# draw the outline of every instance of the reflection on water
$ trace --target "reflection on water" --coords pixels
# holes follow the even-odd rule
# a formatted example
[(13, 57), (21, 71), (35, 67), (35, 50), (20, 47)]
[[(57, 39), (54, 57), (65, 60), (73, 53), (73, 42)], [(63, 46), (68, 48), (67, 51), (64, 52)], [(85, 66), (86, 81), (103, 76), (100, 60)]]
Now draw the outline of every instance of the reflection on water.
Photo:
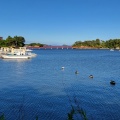
[(25, 62), (30, 61), (30, 59), (2, 59), (6, 62)]
[[(26, 63), (32, 61), (29, 59), (3, 59), (3, 60), (5, 63), (5, 64), (9, 64), (13, 65), (11, 66), (13, 70), (13, 73), (11, 74), (14, 74), (18, 77), (22, 75), (24, 75), (25, 70), (24, 72), (24, 66)], [(6, 63), (6, 62), (7, 62), (8, 63)], [(15, 79), (14, 78), (14, 80), (15, 80)]]

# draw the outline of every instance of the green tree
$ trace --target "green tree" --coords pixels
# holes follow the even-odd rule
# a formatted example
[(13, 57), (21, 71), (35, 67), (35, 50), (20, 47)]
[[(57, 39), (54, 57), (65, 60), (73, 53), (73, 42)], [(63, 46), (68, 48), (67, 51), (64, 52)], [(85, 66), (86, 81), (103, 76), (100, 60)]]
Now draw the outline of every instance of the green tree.
[(6, 47), (6, 41), (4, 40), (0, 40), (0, 47)]
[(101, 44), (100, 39), (96, 39), (95, 43), (96, 41), (96, 47), (100, 48), (101, 46)]
[(17, 47), (23, 47), (25, 44), (24, 45), (25, 41), (24, 37), (21, 36), (17, 37), (19, 36), (14, 36), (13, 41), (14, 41), (14, 45)]
[(6, 45), (9, 46), (14, 46), (14, 41), (12, 37), (10, 36), (9, 35), (6, 39)]
[(23, 47), (25, 44), (24, 45), (25, 41), (24, 37), (20, 36), (14, 36), (13, 38), (10, 36), (9, 35), (6, 39), (6, 44), (7, 46), (18, 47)]

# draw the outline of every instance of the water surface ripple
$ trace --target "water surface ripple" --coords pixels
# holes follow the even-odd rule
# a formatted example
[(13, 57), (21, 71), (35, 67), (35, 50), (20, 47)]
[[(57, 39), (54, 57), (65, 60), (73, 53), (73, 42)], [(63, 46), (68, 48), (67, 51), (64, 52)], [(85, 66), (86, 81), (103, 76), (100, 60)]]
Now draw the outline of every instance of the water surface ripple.
[[(6, 60), (0, 59), (0, 104), (0, 116), (4, 113), (6, 120), (34, 120), (37, 115), (40, 120), (67, 120), (67, 115), (71, 109), (71, 105), (75, 106), (75, 99), (80, 107), (86, 111), (87, 117), (90, 120), (120, 120), (120, 113), (119, 115), (120, 108), (120, 52), (116, 50), (112, 52), (108, 50), (75, 50), (69, 49), (65, 50), (65, 49), (61, 50), (57, 49), (57, 50), (51, 49), (53, 50), (33, 50), (38, 55), (35, 58), (27, 60)], [(110, 80), (116, 80), (116, 85), (114, 86), (110, 85)], [(93, 75), (95, 77), (93, 79), (89, 78), (89, 75)], [(76, 69), (80, 74), (75, 74)], [(60, 68), (64, 66), (64, 70)]]

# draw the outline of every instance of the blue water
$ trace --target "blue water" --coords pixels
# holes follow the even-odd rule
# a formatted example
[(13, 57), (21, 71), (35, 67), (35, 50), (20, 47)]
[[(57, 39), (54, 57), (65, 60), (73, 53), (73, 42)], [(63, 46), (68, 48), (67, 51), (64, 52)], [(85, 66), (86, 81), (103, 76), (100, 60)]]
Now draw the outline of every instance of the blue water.
[[(38, 116), (39, 120), (65, 120), (68, 118), (68, 114), (71, 110), (71, 106), (77, 109), (77, 105), (81, 108), (86, 112), (88, 120), (120, 120), (120, 113), (119, 115), (120, 108), (120, 52), (116, 50), (112, 52), (108, 50), (77, 50), (71, 49), (55, 50), (34, 50), (33, 52), (37, 54), (37, 57), (27, 60), (10, 60), (0, 59), (0, 116), (4, 113), (6, 120), (35, 120), (36, 116)], [(77, 120), (82, 120), (80, 115), (77, 114), (73, 116)], [(116, 86), (110, 85), (110, 80), (116, 81)], [(93, 75), (95, 77), (93, 79), (89, 78), (89, 75)], [(80, 74), (75, 74), (76, 69)], [(64, 66), (64, 71), (60, 68)]]

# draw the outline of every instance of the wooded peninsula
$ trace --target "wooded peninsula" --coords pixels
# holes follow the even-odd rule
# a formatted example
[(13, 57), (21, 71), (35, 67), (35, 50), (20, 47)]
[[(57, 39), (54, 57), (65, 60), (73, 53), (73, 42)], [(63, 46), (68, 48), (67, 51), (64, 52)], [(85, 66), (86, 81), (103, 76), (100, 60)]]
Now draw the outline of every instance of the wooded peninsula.
[(3, 39), (0, 40), (0, 47), (22, 47), (26, 45), (29, 46), (36, 46), (41, 47), (44, 45), (40, 43), (35, 43), (25, 44), (25, 38), (21, 36), (13, 36), (15, 37), (8, 36), (5, 40)]
[(120, 49), (120, 39), (111, 39), (104, 41), (105, 40), (95, 39), (97, 40), (93, 40), (81, 41), (77, 41), (71, 46), (74, 48), (96, 48), (100, 49), (104, 48), (108, 49), (106, 48), (113, 49)]

